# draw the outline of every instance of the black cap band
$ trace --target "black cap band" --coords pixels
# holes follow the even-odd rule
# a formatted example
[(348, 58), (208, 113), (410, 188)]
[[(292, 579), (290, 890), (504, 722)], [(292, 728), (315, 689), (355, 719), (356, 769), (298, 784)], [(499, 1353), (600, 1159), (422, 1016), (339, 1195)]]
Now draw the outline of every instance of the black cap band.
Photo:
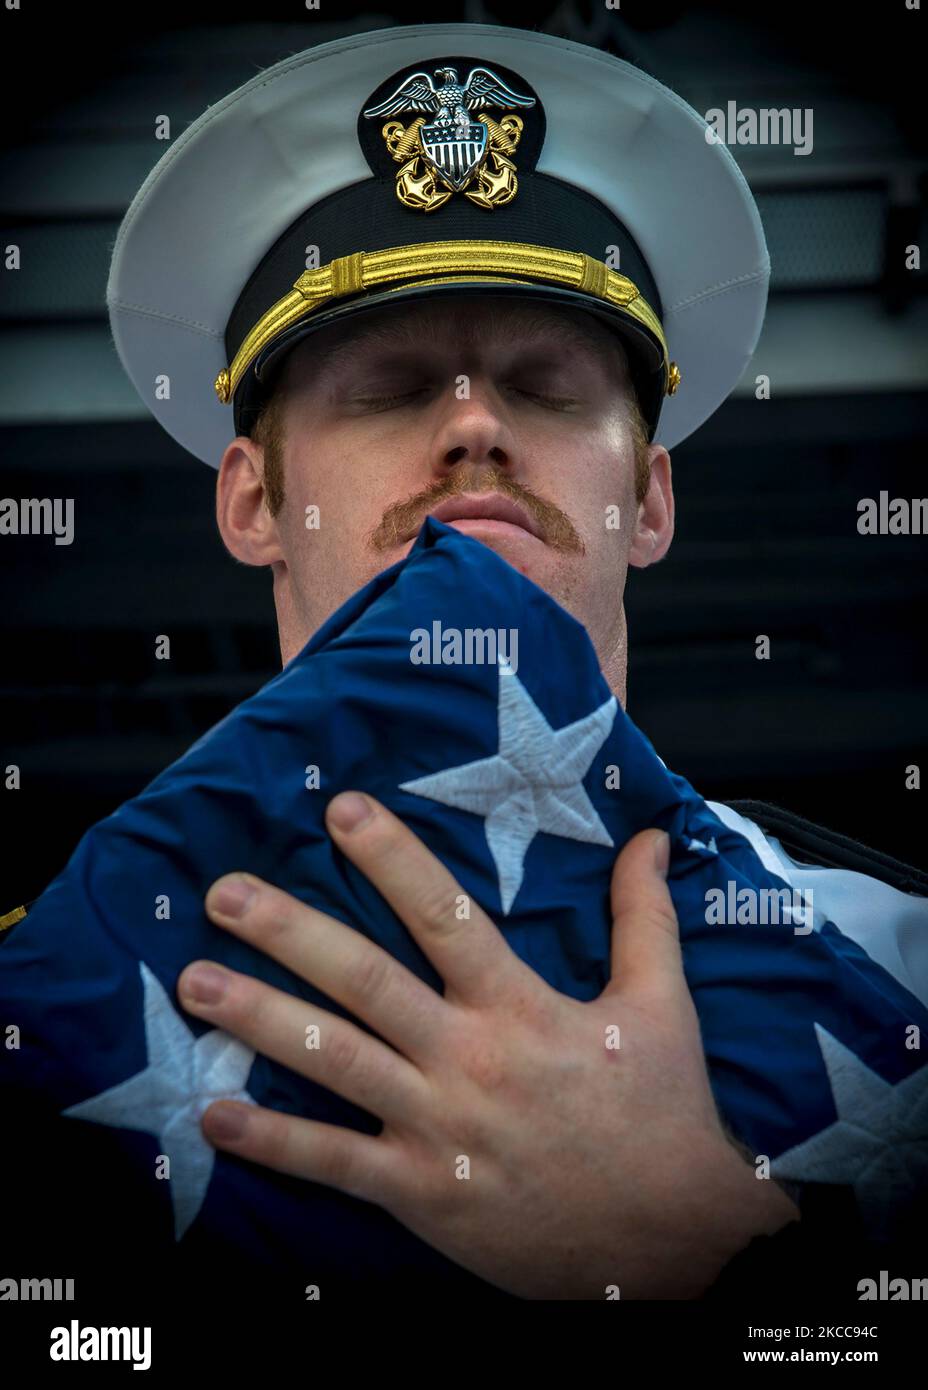
[[(662, 311), (659, 293), (647, 263), (629, 230), (592, 195), (563, 181), (534, 171), (520, 175), (518, 198), (490, 213), (464, 199), (454, 199), (436, 216), (424, 217), (407, 209), (379, 179), (367, 180), (337, 191), (304, 213), (271, 247), (242, 290), (230, 316), (225, 337), (227, 359), (231, 362), (246, 336), (272, 305), (287, 294), (309, 264), (324, 264), (341, 256), (417, 243), (491, 238), (497, 242), (528, 242), (587, 255), (609, 265), (633, 282), (660, 320)], [(620, 311), (591, 296), (540, 283), (524, 289), (526, 294), (593, 311), (624, 339), (640, 407), (653, 435), (664, 391), (662, 352), (654, 338)], [(413, 281), (408, 291), (395, 290), (387, 296), (365, 292), (328, 306), (293, 325), (254, 366), (260, 372), (311, 332), (362, 307), (421, 296), (445, 288), (437, 285), (416, 293)], [(251, 368), (241, 380), (234, 396), (235, 427), (238, 433), (249, 433), (263, 404), (265, 386)], [(477, 292), (521, 294), (519, 286), (483, 286)], [(464, 287), (450, 285), (445, 292), (465, 293)]]

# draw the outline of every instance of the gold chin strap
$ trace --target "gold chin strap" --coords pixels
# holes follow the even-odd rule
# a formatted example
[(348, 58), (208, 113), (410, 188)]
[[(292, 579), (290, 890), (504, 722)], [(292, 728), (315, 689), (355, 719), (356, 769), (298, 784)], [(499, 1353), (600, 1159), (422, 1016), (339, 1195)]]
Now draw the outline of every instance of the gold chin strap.
[(665, 372), (665, 394), (674, 395), (681, 377), (676, 364), (668, 361), (667, 345), (659, 319), (632, 281), (586, 254), (523, 243), (459, 240), (414, 244), (377, 251), (352, 253), (301, 275), (290, 292), (271, 307), (247, 334), (229, 368), (220, 372), (214, 385), (220, 402), (229, 404), (243, 376), (263, 349), (288, 328), (326, 303), (349, 295), (426, 275), (425, 284), (450, 283), (486, 278), (505, 283), (553, 282), (597, 297), (615, 305), (652, 332), (662, 347)]

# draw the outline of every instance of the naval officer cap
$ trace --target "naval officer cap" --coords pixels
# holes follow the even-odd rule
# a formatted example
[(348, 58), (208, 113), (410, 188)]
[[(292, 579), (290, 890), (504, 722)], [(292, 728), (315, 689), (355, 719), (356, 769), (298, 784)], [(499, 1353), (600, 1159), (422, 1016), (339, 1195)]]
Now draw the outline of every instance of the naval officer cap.
[[(596, 49), (544, 34), (495, 26), (449, 23), (379, 30), (320, 45), (272, 66), (210, 108), (173, 142), (132, 201), (114, 247), (107, 297), (116, 349), (133, 383), (160, 424), (191, 453), (215, 467), (235, 434), (249, 434), (286, 353), (310, 334), (376, 308), (439, 296), (497, 296), (573, 307), (594, 315), (621, 337), (650, 437), (670, 448), (695, 430), (729, 394), (753, 354), (765, 308), (770, 263), (754, 198), (726, 146), (706, 138), (706, 120), (673, 92), (644, 72)], [(155, 390), (167, 375), (170, 391)]]

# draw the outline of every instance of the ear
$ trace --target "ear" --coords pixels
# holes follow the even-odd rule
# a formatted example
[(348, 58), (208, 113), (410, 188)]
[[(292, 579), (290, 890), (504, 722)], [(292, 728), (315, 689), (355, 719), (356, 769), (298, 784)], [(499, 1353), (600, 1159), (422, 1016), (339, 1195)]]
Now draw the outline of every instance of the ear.
[(283, 558), (277, 524), (266, 505), (263, 481), (263, 449), (246, 436), (239, 436), (229, 444), (222, 458), (217, 481), (216, 508), (217, 524), (225, 546), (233, 557), (246, 564), (258, 566), (270, 565)]
[(647, 493), (640, 504), (633, 538), (629, 553), (629, 565), (644, 568), (662, 559), (669, 548), (674, 534), (674, 501), (670, 457), (666, 449), (659, 445), (650, 445), (648, 451), (650, 470), (650, 481)]

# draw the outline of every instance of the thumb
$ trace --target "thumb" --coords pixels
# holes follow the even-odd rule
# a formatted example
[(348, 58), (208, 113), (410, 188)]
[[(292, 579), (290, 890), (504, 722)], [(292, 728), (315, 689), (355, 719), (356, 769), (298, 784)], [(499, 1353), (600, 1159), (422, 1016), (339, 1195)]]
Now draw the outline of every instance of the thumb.
[(677, 914), (666, 881), (669, 864), (670, 840), (666, 832), (657, 828), (640, 832), (627, 842), (616, 861), (611, 882), (611, 908), (613, 916), (610, 989), (618, 988), (624, 992), (667, 993), (676, 991), (684, 980)]

